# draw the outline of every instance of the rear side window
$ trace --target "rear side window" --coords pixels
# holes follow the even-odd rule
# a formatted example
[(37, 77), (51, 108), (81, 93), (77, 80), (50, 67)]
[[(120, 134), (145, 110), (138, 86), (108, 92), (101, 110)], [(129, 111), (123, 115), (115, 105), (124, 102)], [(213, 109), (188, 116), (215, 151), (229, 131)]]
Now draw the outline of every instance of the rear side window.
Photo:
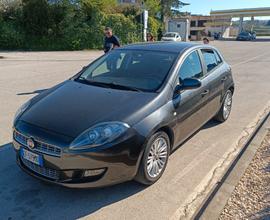
[(207, 70), (207, 72), (209, 72), (214, 69), (214, 68), (218, 66), (218, 62), (216, 58), (216, 56), (213, 50), (202, 50), (202, 52), (205, 63)]
[(182, 81), (183, 80), (187, 78), (200, 78), (203, 76), (203, 72), (201, 62), (197, 51), (193, 51), (190, 55), (187, 56), (182, 65), (179, 71), (179, 77)]
[(218, 64), (221, 64), (223, 62), (220, 56), (217, 51), (214, 51), (216, 58)]

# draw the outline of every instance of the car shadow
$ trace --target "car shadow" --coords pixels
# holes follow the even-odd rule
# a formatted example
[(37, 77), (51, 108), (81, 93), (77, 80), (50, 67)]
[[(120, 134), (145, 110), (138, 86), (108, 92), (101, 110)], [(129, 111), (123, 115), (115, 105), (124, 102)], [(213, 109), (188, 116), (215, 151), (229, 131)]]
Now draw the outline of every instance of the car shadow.
[(44, 183), (24, 173), (17, 165), (15, 159), (15, 154), (11, 142), (0, 147), (0, 199), (1, 219), (75, 219), (86, 216), (104, 207), (125, 199), (145, 189), (146, 187), (137, 183), (132, 181), (117, 185), (104, 188), (90, 189), (71, 189)]
[(211, 120), (209, 121), (199, 129), (196, 131), (190, 136), (182, 143), (174, 149), (173, 150), (171, 153), (172, 154), (176, 151), (187, 142), (193, 138), (195, 136), (202, 130), (211, 128), (219, 125), (221, 123), (214, 120)]
[(220, 125), (220, 122), (219, 122), (215, 120), (211, 120), (207, 122), (201, 129), (202, 130), (207, 129)]
[(18, 96), (25, 95), (39, 94), (47, 90), (48, 89), (39, 89), (41, 90), (37, 90), (30, 92), (17, 93)]

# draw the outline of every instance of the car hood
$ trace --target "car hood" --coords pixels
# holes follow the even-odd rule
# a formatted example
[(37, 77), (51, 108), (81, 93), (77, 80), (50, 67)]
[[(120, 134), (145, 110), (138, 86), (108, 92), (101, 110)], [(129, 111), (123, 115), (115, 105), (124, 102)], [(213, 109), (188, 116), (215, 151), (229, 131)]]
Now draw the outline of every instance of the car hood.
[(35, 125), (48, 130), (63, 134), (72, 137), (76, 137), (84, 131), (99, 122), (114, 121), (121, 121), (132, 125), (137, 122), (148, 113), (155, 104), (153, 103), (158, 94), (154, 93), (151, 93), (111, 89), (88, 85), (69, 80), (51, 91), (44, 95), (40, 94), (40, 99), (38, 96), (34, 98), (34, 102), (24, 114), (19, 119), (30, 124)]

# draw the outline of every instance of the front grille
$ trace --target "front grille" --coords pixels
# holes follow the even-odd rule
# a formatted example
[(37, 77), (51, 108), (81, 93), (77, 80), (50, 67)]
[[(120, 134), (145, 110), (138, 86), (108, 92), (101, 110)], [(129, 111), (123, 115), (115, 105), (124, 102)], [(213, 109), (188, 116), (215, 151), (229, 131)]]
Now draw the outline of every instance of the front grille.
[(60, 175), (59, 171), (52, 169), (44, 167), (42, 167), (36, 164), (24, 159), (25, 158), (21, 158), (22, 163), (29, 169), (40, 175), (44, 176), (53, 180), (58, 180)]
[[(56, 146), (45, 143), (35, 140), (35, 148), (31, 150), (46, 154), (53, 156), (61, 157), (61, 148), (57, 147)], [(27, 147), (27, 141), (29, 137), (26, 136), (22, 134), (15, 130), (14, 131), (14, 139), (21, 144)]]

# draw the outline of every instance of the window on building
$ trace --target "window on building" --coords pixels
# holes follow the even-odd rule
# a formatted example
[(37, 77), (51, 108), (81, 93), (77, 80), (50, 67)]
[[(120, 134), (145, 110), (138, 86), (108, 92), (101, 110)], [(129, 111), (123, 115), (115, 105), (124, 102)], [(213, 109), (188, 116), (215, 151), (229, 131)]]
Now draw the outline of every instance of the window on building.
[(207, 22), (204, 20), (199, 20), (198, 23), (198, 27), (206, 27), (203, 25)]

